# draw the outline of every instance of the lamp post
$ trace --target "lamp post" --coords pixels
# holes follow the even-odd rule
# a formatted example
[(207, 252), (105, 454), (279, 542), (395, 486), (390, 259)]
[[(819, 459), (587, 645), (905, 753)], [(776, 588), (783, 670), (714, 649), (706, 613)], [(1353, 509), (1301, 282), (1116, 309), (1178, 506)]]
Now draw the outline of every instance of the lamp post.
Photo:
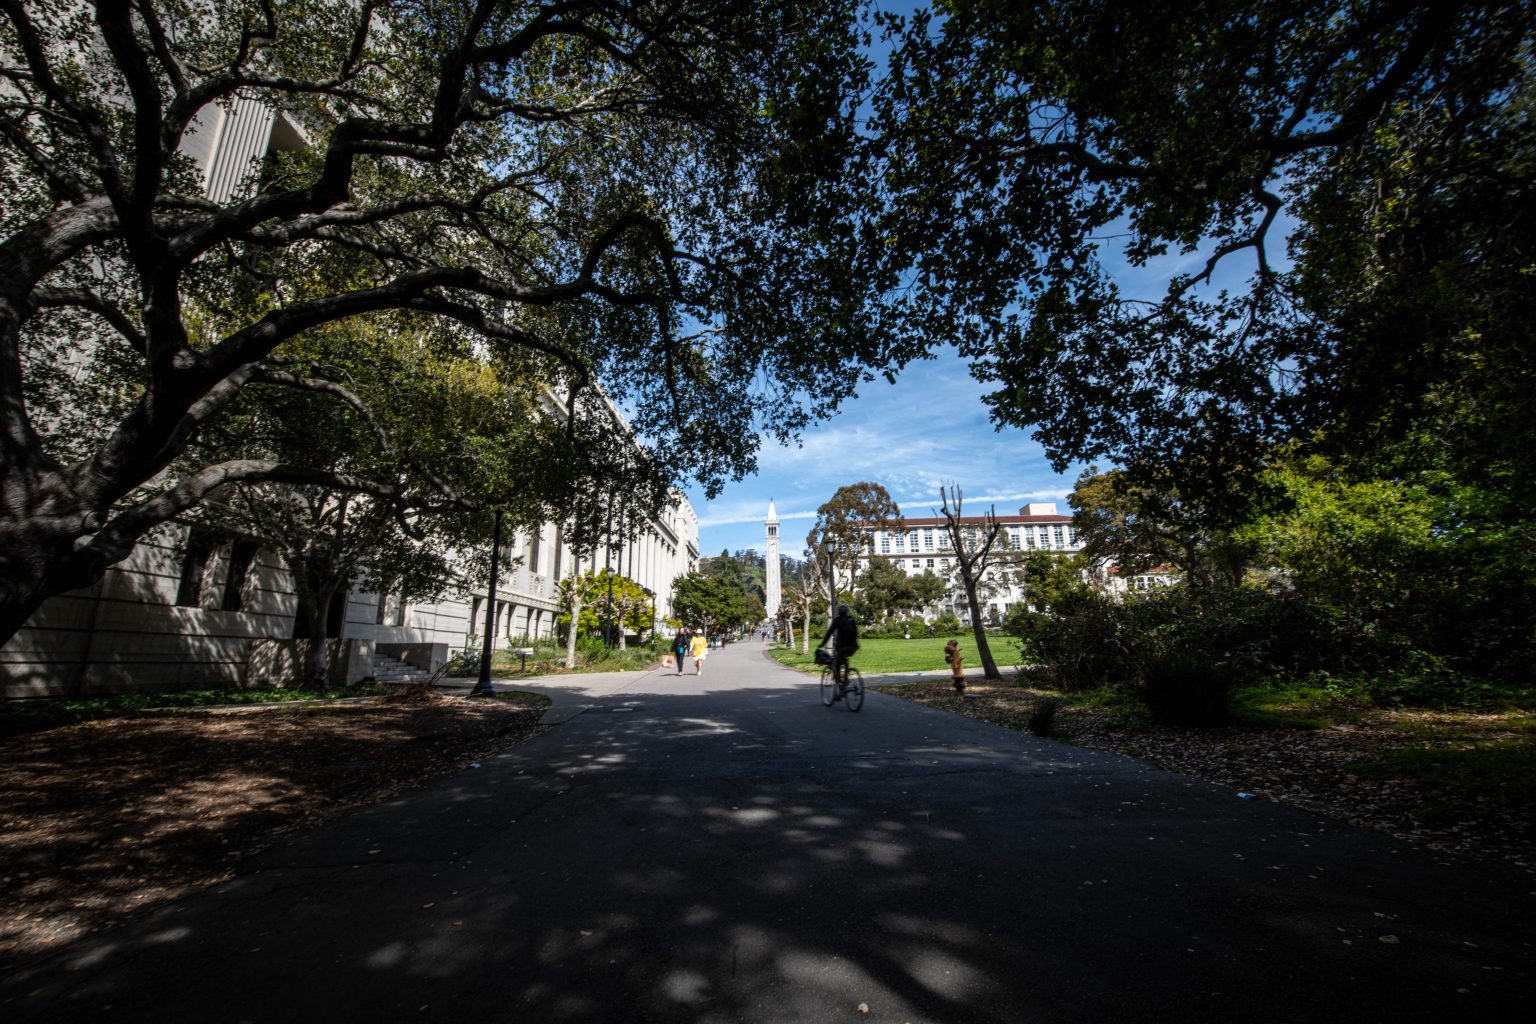
[(655, 647), (656, 597), (655, 592), (649, 588), (642, 588), (644, 592), (651, 602), (650, 646), (652, 652), (654, 655)]
[(470, 692), (470, 696), (493, 696), (495, 691), (491, 681), (491, 664), (500, 550), (502, 533), (503, 511), (498, 509), (495, 516), (491, 557), (484, 638), (478, 680)]
[(614, 571), (613, 560), (614, 552), (612, 494), (608, 498), (608, 513), (605, 542), (605, 569), (607, 577), (607, 601), (604, 617), (604, 644), (611, 648), (614, 644), (613, 635), (613, 579)]
[(836, 568), (835, 557), (839, 547), (837, 539), (833, 537), (826, 537), (821, 543), (822, 550), (828, 555), (829, 581), (829, 607), (828, 616), (829, 626), (836, 613), (836, 583), (835, 574)]

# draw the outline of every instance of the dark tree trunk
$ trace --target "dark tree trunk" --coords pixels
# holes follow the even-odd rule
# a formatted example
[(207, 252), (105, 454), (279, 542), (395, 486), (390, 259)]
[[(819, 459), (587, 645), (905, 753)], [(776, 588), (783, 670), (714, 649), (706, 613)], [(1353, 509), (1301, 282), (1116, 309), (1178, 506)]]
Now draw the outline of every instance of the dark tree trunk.
[[(23, 428), (18, 379), (15, 392), (5, 394), (0, 419), (0, 518), (0, 645), (8, 641), (49, 597), (96, 584), (103, 576), (108, 565), (125, 557), (129, 549), (109, 551), (78, 547), (77, 539), (101, 521), (87, 500), (36, 450), (26, 446)], [(10, 383), (4, 382), (2, 393), (10, 391)]]
[(330, 609), (335, 590), (335, 586), (310, 594), (304, 609), (308, 622), (309, 638), (303, 673), (303, 685), (308, 689), (323, 690), (329, 685), (328, 652)]
[(985, 625), (982, 620), (980, 613), (976, 582), (968, 572), (962, 571), (962, 581), (966, 594), (972, 624), (972, 628), (985, 678), (991, 680), (998, 680), (1002, 678), (993, 658), (988, 644)]
[(316, 582), (300, 552), (286, 551), (284, 561), (292, 575), (299, 602), (294, 634), (296, 638), (307, 639), (307, 646), (298, 684), (303, 688), (324, 689), (329, 683), (327, 648), (332, 601), (340, 585), (334, 581), (327, 583)]

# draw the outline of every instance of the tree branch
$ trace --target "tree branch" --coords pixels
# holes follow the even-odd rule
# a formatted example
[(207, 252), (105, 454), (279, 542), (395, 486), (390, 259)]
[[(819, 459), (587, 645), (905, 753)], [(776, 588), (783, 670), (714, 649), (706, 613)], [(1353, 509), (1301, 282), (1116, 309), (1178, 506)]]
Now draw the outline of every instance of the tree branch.
[(97, 169), (109, 194), (122, 197), (121, 166), (106, 126), (95, 109), (80, 102), (54, 78), (47, 51), (37, 34), (36, 28), (26, 13), (26, 8), (16, 0), (0, 0), (0, 6), (12, 23), (25, 60), (35, 82), (49, 99), (65, 110), (78, 122), (97, 163)]
[[(1433, 49), (1452, 36), (1450, 31), (1463, 5), (1454, 1), (1424, 4), (1421, 19), (1397, 60), (1377, 81), (1357, 97), (1330, 128), (1315, 132), (1264, 139), (1261, 146), (1275, 157), (1289, 156), (1310, 149), (1337, 145), (1358, 135), (1418, 70)], [(1290, 124), (1300, 121), (1293, 116)]]
[(253, 377), (253, 381), (262, 381), (287, 387), (331, 396), (337, 398), (364, 418), (384, 451), (403, 460), (426, 480), (433, 488), (446, 497), (461, 502), (463, 496), (442, 477), (420, 462), (413, 456), (396, 448), (387, 432), (364, 400), (351, 390), (336, 382), (322, 379), (305, 377), (289, 372), (264, 367)]
[(96, 314), (109, 324), (141, 355), (146, 355), (148, 347), (148, 341), (130, 317), (117, 306), (95, 293), (83, 288), (62, 288), (40, 287), (33, 290), (31, 297), (31, 304), (39, 308), (80, 308)]
[(35, 144), (20, 123), (7, 114), (0, 113), (0, 134), (23, 154), (27, 160), (45, 176), (56, 193), (62, 197), (76, 203), (85, 202), (89, 197), (89, 191), (86, 185), (79, 177), (56, 162), (51, 157)]

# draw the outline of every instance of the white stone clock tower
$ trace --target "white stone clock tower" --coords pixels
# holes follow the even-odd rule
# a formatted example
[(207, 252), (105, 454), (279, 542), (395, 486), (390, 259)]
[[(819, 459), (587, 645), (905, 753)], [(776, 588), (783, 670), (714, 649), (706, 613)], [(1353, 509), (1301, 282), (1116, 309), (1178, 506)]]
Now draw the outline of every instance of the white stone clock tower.
[(766, 522), (765, 551), (765, 600), (767, 615), (770, 621), (776, 620), (779, 611), (781, 586), (780, 571), (779, 525), (773, 500), (770, 501)]

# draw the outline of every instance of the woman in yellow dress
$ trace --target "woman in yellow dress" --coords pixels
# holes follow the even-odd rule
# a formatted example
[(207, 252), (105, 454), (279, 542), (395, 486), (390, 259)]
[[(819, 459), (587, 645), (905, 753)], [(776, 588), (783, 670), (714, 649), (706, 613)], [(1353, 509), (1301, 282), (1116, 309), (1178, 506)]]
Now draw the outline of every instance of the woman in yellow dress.
[(709, 641), (703, 630), (699, 629), (695, 631), (690, 641), (690, 653), (694, 660), (696, 675), (701, 675), (703, 663), (707, 656)]

